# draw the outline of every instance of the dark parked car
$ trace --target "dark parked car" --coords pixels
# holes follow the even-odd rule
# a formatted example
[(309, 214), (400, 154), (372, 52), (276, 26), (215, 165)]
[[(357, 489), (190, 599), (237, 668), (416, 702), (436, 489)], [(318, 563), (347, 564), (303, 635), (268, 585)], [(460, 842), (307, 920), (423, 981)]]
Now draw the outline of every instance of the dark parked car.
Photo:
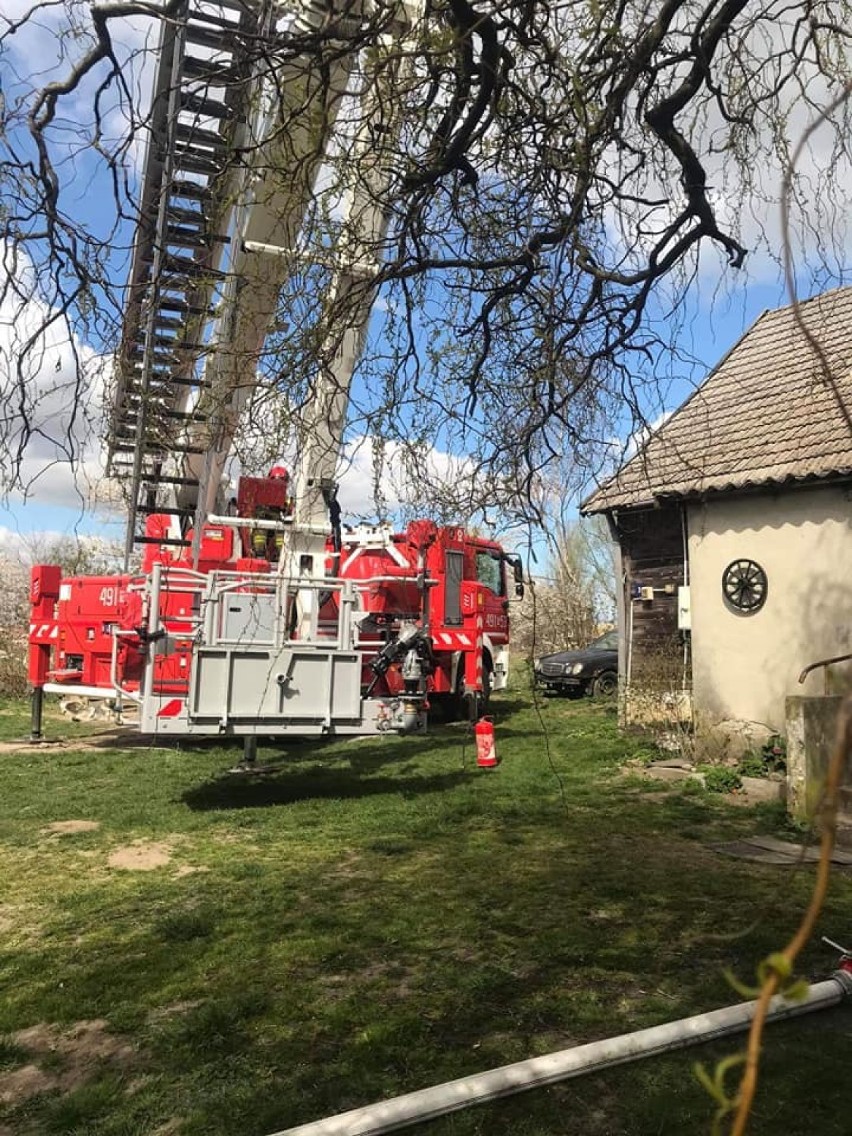
[(614, 630), (604, 634), (583, 649), (562, 651), (536, 659), (534, 666), (535, 680), (549, 691), (577, 695), (588, 693), (602, 697), (614, 696), (618, 689), (618, 634)]

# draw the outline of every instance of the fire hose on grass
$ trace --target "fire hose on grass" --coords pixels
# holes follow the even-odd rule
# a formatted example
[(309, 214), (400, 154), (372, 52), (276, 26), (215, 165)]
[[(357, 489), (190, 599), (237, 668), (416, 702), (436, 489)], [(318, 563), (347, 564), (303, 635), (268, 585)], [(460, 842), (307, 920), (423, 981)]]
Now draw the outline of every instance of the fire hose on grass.
[[(647, 1057), (703, 1043), (749, 1030), (757, 1002), (752, 1001), (548, 1054), (465, 1077), (272, 1134), (276, 1136), (375, 1136), (438, 1118), (452, 1112)], [(838, 968), (827, 980), (811, 985), (803, 999), (793, 1001), (777, 995), (771, 1001), (767, 1021), (781, 1021), (835, 1006), (852, 996), (852, 954), (843, 951)]]

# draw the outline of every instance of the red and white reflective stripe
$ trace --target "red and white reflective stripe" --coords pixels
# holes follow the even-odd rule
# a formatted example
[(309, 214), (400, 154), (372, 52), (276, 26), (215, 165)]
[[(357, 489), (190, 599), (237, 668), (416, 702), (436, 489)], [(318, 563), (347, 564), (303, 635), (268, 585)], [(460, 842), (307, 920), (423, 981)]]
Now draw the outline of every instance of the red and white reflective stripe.
[(48, 642), (58, 638), (59, 630), (58, 624), (52, 623), (43, 623), (41, 624), (31, 623), (29, 629), (29, 637), (30, 641), (39, 642)]
[(158, 712), (157, 717), (176, 717), (181, 714), (184, 704), (183, 699), (171, 699), (162, 706)]
[(440, 632), (435, 634), (434, 640), (439, 647), (449, 648), (468, 649), (473, 645), (471, 639), (467, 634), (460, 632)]
[(478, 691), (483, 691), (483, 650), (484, 646), (483, 633), (483, 617), (480, 611), (476, 618), (476, 687)]

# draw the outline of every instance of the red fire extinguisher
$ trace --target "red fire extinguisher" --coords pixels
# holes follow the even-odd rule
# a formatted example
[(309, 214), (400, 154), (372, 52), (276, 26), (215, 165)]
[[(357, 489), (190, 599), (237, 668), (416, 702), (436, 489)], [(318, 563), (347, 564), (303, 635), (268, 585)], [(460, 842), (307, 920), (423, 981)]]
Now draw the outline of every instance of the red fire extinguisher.
[(496, 752), (493, 720), (489, 717), (483, 717), (476, 723), (474, 730), (476, 745), (476, 760), (478, 768), (495, 768), (499, 763)]

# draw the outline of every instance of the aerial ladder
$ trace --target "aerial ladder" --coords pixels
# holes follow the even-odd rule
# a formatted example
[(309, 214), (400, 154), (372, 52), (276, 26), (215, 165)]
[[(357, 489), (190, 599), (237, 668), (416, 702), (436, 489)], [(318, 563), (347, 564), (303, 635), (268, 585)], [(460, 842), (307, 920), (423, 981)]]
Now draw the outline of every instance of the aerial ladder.
[[(318, 173), (337, 137), (336, 122), (343, 100), (354, 100), (350, 82), (360, 62), (357, 46), (347, 53), (347, 36), (356, 44), (366, 14), (360, 6), (344, 5), (339, 11), (309, 0), (283, 8), (266, 0), (188, 0), (175, 16), (162, 22), (138, 224), (108, 440), (108, 472), (127, 487), (128, 518), (126, 560), (135, 545), (145, 544), (144, 517), (168, 511), (177, 521), (170, 539), (182, 545), (179, 529), (213, 509), (236, 423), (253, 387), (255, 373), (283, 283), (296, 260), (304, 221), (314, 198)], [(392, 104), (375, 99), (383, 75), (372, 92), (366, 75), (360, 94), (386, 119)], [(286, 45), (313, 34), (326, 46), (300, 53)], [(400, 18), (384, 38), (403, 33), (406, 9), (400, 4)], [(362, 218), (371, 233), (382, 227), (361, 208)], [(394, 130), (391, 122), (376, 121), (371, 128)]]

